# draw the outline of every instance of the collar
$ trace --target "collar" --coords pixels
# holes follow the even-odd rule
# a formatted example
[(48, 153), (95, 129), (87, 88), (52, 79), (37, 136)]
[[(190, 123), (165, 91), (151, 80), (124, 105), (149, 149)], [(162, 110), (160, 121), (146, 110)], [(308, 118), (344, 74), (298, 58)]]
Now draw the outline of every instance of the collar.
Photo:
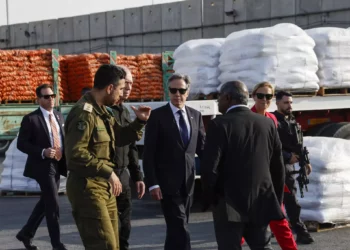
[(291, 114), (290, 116), (285, 116), (285, 115), (281, 113), (276, 110), (274, 113), (274, 114), (278, 120), (285, 120), (287, 121), (295, 119), (293, 118), (295, 117)]
[[(171, 102), (169, 102), (171, 109), (174, 115), (175, 114), (180, 110), (179, 108), (174, 106)], [(185, 115), (187, 113), (186, 110), (185, 106), (186, 107), (185, 105), (181, 110), (184, 111)]]
[(53, 110), (50, 112), (49, 111), (45, 109), (40, 106), (40, 109), (44, 116), (45, 117), (49, 117), (50, 113), (52, 115), (54, 115)]
[(239, 105), (234, 105), (227, 109), (226, 113), (227, 113), (231, 110), (238, 107), (244, 107), (248, 108), (248, 106), (243, 104), (237, 104)]
[(107, 111), (106, 106), (99, 106), (96, 101), (91, 92), (88, 92), (82, 97), (81, 102), (83, 105), (86, 102), (90, 103), (93, 107), (96, 113), (100, 116), (102, 116), (104, 114), (110, 115), (111, 114)]

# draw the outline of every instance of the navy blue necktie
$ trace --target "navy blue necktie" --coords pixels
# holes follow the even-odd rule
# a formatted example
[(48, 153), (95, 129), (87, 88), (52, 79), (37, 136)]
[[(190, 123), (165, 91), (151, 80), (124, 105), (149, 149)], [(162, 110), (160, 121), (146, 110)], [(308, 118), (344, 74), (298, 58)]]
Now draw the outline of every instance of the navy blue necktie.
[(186, 147), (187, 145), (189, 140), (188, 135), (188, 131), (187, 126), (185, 122), (185, 119), (184, 119), (182, 110), (178, 110), (177, 113), (179, 114), (180, 118), (179, 120), (180, 132), (182, 139), (183, 142)]

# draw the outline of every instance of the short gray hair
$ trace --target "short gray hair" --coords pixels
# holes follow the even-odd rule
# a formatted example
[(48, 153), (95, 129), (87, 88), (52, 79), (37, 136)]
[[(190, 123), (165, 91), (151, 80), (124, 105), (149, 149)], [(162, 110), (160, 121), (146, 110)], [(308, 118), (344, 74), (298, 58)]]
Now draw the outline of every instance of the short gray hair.
[(178, 73), (173, 73), (175, 74), (171, 74), (173, 75), (169, 77), (168, 82), (168, 87), (172, 81), (177, 80), (182, 80), (186, 83), (187, 89), (190, 85), (190, 80), (189, 76), (180, 74)]
[(248, 103), (249, 94), (248, 90), (246, 86), (243, 82), (237, 81), (229, 81), (231, 82), (227, 82), (221, 87), (220, 91), (220, 95), (222, 95), (224, 94), (228, 96), (233, 100), (234, 100), (239, 104), (247, 105)]

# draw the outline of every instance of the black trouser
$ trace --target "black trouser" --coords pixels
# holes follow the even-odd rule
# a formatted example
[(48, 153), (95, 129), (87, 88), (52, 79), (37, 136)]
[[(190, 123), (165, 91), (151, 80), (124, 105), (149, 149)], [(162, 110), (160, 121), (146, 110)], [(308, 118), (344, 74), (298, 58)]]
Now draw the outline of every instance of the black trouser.
[(119, 238), (120, 250), (128, 250), (129, 248), (129, 243), (128, 241), (130, 236), (131, 228), (131, 221), (130, 223), (132, 210), (131, 207), (132, 203), (130, 183), (130, 177), (128, 172), (126, 169), (118, 173), (122, 184), (122, 188), (123, 192), (117, 197), (117, 204), (119, 219)]
[(268, 225), (264, 226), (259, 226), (249, 223), (235, 222), (229, 221), (227, 212), (226, 203), (224, 199), (220, 199), (218, 204), (213, 208), (213, 215), (216, 238), (218, 246), (218, 250), (242, 250), (241, 242), (243, 236), (246, 242), (252, 250), (272, 250), (270, 241), (271, 237), (269, 232), (267, 230)]
[(289, 189), (290, 193), (285, 192), (284, 195), (284, 203), (287, 215), (294, 231), (298, 234), (299, 233), (303, 233), (307, 232), (307, 229), (303, 222), (300, 220), (301, 207), (297, 199), (297, 191), (296, 182), (293, 176), (291, 175), (287, 175), (286, 178), (285, 183)]
[(47, 224), (52, 246), (55, 247), (59, 246), (61, 244), (60, 237), (59, 214), (59, 201), (58, 192), (60, 181), (60, 176), (57, 169), (57, 164), (52, 163), (48, 170), (48, 174), (40, 177), (36, 179), (39, 185), (41, 190), (41, 194), (40, 198), (26, 224), (22, 229), (19, 234), (30, 241), (33, 238), (45, 215)]
[(163, 198), (161, 201), (161, 205), (165, 219), (167, 227), (165, 245), (164, 250), (191, 250), (190, 235), (188, 227), (189, 216), (190, 212), (190, 208), (192, 204), (192, 196), (186, 195), (184, 191), (182, 191), (175, 195), (169, 195), (163, 194)]

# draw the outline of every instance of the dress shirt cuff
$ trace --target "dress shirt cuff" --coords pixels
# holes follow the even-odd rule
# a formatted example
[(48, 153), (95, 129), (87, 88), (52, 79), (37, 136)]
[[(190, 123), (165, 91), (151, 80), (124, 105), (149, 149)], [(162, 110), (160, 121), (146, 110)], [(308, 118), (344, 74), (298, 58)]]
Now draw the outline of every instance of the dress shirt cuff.
[(152, 191), (154, 189), (159, 188), (159, 185), (154, 185), (150, 187), (149, 190), (150, 191)]
[(44, 159), (45, 159), (44, 153), (45, 149), (43, 149), (41, 155), (43, 160)]

